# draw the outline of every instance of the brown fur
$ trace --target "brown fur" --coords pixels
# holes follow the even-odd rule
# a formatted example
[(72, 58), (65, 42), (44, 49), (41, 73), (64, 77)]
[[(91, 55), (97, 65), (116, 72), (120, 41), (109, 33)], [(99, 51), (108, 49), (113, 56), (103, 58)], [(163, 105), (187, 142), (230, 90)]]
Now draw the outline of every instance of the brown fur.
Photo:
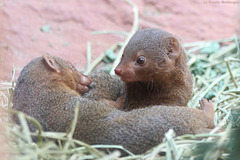
[[(80, 108), (76, 127), (74, 137), (87, 143), (92, 144), (98, 144), (121, 145), (134, 153), (139, 154), (162, 142), (164, 135), (169, 129), (173, 129), (177, 135), (188, 134), (195, 134), (200, 132), (209, 130), (212, 126), (212, 122), (213, 112), (208, 112), (213, 106), (206, 101), (203, 111), (198, 109), (183, 107), (159, 106), (152, 106), (148, 108), (137, 109), (126, 112), (111, 107), (109, 103), (101, 102), (101, 96), (99, 93), (95, 93), (100, 90), (104, 93), (103, 97), (109, 100), (116, 100), (120, 93), (112, 91), (111, 87), (115, 81), (111, 76), (103, 74), (102, 76), (96, 75), (91, 75), (92, 83), (89, 87), (90, 79), (75, 70), (70, 63), (58, 58), (49, 56), (40, 57), (33, 60), (27, 65), (23, 69), (18, 79), (13, 98), (13, 108), (23, 112), (37, 119), (42, 124), (44, 131), (51, 131), (66, 132), (73, 119), (76, 103), (80, 101)], [(79, 91), (77, 85), (80, 85), (80, 88), (84, 88), (88, 85), (87, 92), (81, 96), (82, 90)], [(37, 129), (30, 123), (30, 130)], [(114, 87), (119, 86), (119, 90), (122, 85), (116, 83)]]
[[(115, 73), (120, 76), (125, 83), (125, 103), (124, 108), (127, 110), (144, 107), (152, 105), (181, 106), (185, 106), (191, 97), (192, 91), (192, 82), (191, 75), (189, 68), (186, 64), (186, 54), (179, 41), (176, 37), (164, 31), (157, 29), (139, 29), (130, 40), (125, 49), (121, 61), (115, 70)], [(145, 64), (137, 64), (139, 57), (143, 57), (145, 60)]]

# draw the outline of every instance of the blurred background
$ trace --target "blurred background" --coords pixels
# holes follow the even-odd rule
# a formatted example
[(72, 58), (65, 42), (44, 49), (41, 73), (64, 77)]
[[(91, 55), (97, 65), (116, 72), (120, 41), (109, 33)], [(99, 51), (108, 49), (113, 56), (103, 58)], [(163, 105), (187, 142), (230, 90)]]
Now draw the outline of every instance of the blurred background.
[[(93, 60), (104, 52), (115, 43), (126, 40), (126, 34), (93, 34), (94, 31), (121, 31), (121, 33), (130, 32), (133, 22), (133, 15), (132, 8), (129, 4), (122, 0), (53, 0), (49, 1), (45, 0), (4, 0), (0, 2), (0, 81), (10, 81), (12, 68), (13, 64), (17, 68), (16, 77), (22, 68), (32, 59), (42, 55), (45, 52), (65, 59), (73, 63), (79, 69), (84, 70), (87, 63), (86, 57), (87, 47), (87, 42), (91, 42), (91, 51)], [(163, 29), (175, 35), (181, 39), (183, 43), (205, 40), (213, 40), (223, 38), (231, 37), (236, 34), (239, 28), (239, 1), (235, 0), (226, 1), (214, 0), (205, 1), (203, 0), (183, 0), (179, 1), (171, 0), (166, 1), (152, 0), (131, 0), (138, 7), (139, 13), (139, 25), (141, 28), (152, 27)]]

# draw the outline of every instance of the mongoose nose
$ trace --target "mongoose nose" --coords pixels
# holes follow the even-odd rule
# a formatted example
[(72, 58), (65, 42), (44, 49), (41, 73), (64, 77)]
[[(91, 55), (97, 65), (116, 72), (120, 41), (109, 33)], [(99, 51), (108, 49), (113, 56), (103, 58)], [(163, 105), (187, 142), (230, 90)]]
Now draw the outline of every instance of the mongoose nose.
[(115, 75), (116, 73), (119, 77), (121, 75), (122, 71), (121, 69), (115, 68), (114, 72), (115, 70)]

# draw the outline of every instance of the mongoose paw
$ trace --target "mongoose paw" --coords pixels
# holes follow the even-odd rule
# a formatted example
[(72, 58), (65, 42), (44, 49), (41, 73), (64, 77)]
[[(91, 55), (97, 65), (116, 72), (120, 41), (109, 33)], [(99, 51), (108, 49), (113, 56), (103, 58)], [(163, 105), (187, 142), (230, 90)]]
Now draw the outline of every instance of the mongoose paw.
[(107, 106), (108, 107), (114, 108), (115, 109), (119, 109), (120, 107), (118, 103), (116, 101), (104, 99), (101, 99), (100, 102), (101, 103)]
[(81, 73), (80, 72), (81, 77), (80, 80), (80, 84), (82, 85), (86, 85), (84, 86), (90, 85), (92, 81), (91, 78)]
[(208, 110), (212, 108), (213, 110), (213, 103), (212, 102), (207, 100), (208, 99), (202, 98), (199, 102), (203, 111), (204, 111)]
[(213, 104), (212, 102), (207, 100), (208, 99), (202, 98), (199, 102), (201, 106), (201, 108), (205, 115), (209, 118), (210, 118), (211, 123), (209, 127), (213, 128), (211, 127), (213, 127), (213, 122), (212, 124), (214, 117), (214, 109)]
[(88, 91), (88, 87), (87, 86), (91, 84), (92, 81), (91, 78), (81, 73), (79, 73), (80, 75), (79, 83), (77, 84), (76, 88), (79, 93), (82, 94)]
[(116, 102), (118, 105), (118, 107), (116, 107), (120, 110), (123, 110), (125, 102), (124, 104), (124, 102), (125, 100), (123, 96), (119, 97), (118, 97), (116, 101)]
[(77, 84), (76, 90), (81, 94), (83, 94), (88, 91), (88, 87), (80, 84)]

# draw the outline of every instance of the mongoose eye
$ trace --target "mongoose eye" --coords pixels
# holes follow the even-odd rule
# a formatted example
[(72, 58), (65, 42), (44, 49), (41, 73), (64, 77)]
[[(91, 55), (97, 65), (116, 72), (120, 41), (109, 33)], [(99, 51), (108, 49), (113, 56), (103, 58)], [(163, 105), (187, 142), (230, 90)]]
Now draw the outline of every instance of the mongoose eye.
[(77, 71), (77, 70), (73, 65), (72, 68), (73, 70)]
[(137, 59), (137, 63), (140, 64), (144, 64), (145, 62), (145, 58), (141, 56)]

